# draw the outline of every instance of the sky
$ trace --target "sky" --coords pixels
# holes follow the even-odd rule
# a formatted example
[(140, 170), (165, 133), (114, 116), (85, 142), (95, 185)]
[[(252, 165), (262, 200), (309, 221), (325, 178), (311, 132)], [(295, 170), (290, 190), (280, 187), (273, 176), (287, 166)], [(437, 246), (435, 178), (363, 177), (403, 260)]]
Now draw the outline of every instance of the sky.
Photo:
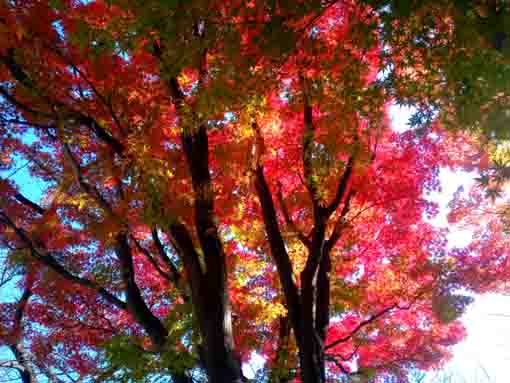
[[(453, 352), (455, 357), (445, 366), (443, 374), (452, 375), (452, 383), (509, 383), (510, 351), (510, 296), (496, 295), (477, 296), (475, 303), (468, 310), (462, 319), (467, 329), (467, 337), (463, 342), (455, 346)], [(436, 373), (430, 376), (435, 377)], [(435, 382), (431, 378), (431, 383)]]
[[(430, 373), (427, 378), (427, 383), (509, 383), (510, 349), (510, 296), (489, 294), (475, 297), (475, 301), (461, 318), (467, 330), (467, 336), (464, 341), (455, 346), (453, 350), (453, 359), (445, 365), (441, 371), (435, 371)], [(462, 185), (466, 191), (473, 185), (476, 174), (463, 172), (453, 172), (443, 168), (440, 173), (441, 187), (441, 192), (432, 194), (429, 198), (437, 202), (440, 208), (438, 216), (433, 220), (434, 224), (443, 227), (448, 227), (447, 217), (448, 211), (447, 205), (451, 200), (455, 191)], [(395, 131), (403, 131), (407, 129), (406, 123), (413, 110), (396, 107), (391, 107), (392, 126)], [(450, 246), (463, 247), (471, 241), (471, 231), (450, 227), (448, 238)]]

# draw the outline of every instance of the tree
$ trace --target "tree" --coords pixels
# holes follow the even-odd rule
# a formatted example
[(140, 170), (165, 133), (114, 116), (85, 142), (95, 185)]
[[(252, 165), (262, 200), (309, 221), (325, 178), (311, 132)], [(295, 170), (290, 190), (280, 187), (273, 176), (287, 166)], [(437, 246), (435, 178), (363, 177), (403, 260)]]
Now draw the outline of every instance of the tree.
[[(465, 101), (464, 94), (417, 88), (416, 83), (433, 84), (437, 76), (445, 79), (449, 91), (457, 86), (448, 58), (465, 52), (454, 33), (457, 20), (447, 22), (444, 34), (415, 52), (423, 54), (411, 60), (409, 53), (417, 43), (416, 26), (424, 36), (445, 26), (441, 18), (418, 20), (391, 2), (223, 2), (195, 1), (23, 2), (0, 4), (0, 70), (2, 170), (14, 172), (23, 160), (32, 177), (44, 183), (42, 201), (32, 201), (7, 176), (1, 181), (0, 236), (10, 258), (5, 268), (22, 268), (20, 287), (31, 294), (17, 303), (16, 326), (27, 328), (16, 337), (2, 336), (4, 344), (25, 344), (32, 366), (53, 381), (80, 379), (139, 381), (169, 377), (176, 382), (190, 382), (201, 366), (210, 382), (242, 382), (241, 364), (255, 351), (265, 356), (271, 381), (321, 382), (340, 376), (369, 380), (389, 377), (405, 381), (407, 367), (430, 368), (448, 357), (448, 347), (461, 339), (464, 331), (456, 319), (470, 300), (457, 294), (465, 280), (451, 277), (451, 261), (444, 235), (425, 220), (436, 211), (424, 194), (438, 187), (438, 168), (459, 163), (443, 153), (457, 151), (462, 158), (464, 138), (453, 141), (447, 131), (432, 128), (398, 135), (390, 131), (386, 109), (392, 97), (434, 111), (444, 100)], [(419, 9), (436, 15), (439, 10), (456, 15), (459, 9), (439, 1)], [(438, 60), (423, 53), (445, 42), (452, 40), (452, 49)], [(401, 41), (389, 26), (402, 25)], [(503, 54), (497, 50), (493, 58), (499, 65)], [(473, 70), (465, 72), (468, 79), (480, 74)], [(481, 120), (481, 114), (472, 114), (471, 121)], [(446, 117), (457, 116), (446, 107)]]

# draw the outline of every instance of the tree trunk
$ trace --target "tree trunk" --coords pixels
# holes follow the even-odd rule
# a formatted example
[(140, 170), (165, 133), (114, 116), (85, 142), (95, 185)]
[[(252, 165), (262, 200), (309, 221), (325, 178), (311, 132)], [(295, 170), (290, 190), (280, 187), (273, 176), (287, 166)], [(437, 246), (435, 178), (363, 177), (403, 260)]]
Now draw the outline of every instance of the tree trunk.
[(21, 343), (23, 340), (18, 340), (20, 341), (16, 344), (9, 345), (10, 350), (12, 351), (19, 366), (17, 369), (19, 372), (22, 383), (35, 383), (37, 382), (36, 378), (36, 374), (30, 362), (30, 358), (26, 351)]
[[(303, 383), (324, 383), (325, 381), (324, 377), (322, 373), (322, 361), (321, 363), (322, 357), (316, 350), (316, 346), (315, 348), (312, 344), (311, 349), (300, 350), (300, 360), (301, 378)], [(306, 342), (311, 344), (313, 342)]]
[[(202, 291), (201, 304), (198, 313), (201, 330), (201, 333), (204, 339), (203, 344), (204, 348), (202, 357), (210, 383), (238, 383), (242, 382), (241, 363), (234, 350), (234, 343), (232, 331), (231, 314), (225, 279), (214, 281), (207, 291)], [(217, 275), (215, 279), (222, 278), (222, 275)]]
[[(194, 197), (194, 218), (195, 228), (203, 255), (204, 269), (200, 263), (192, 239), (186, 239), (185, 266), (189, 271), (195, 311), (197, 316), (203, 341), (204, 352), (202, 356), (210, 383), (238, 383), (242, 381), (241, 364), (235, 354), (227, 282), (226, 258), (216, 222), (214, 211), (214, 191), (209, 166), (209, 149), (207, 127), (206, 123), (186, 125), (183, 123), (181, 135), (182, 144), (191, 178)], [(174, 104), (180, 116), (185, 116), (185, 97), (176, 78), (171, 78), (168, 85)]]
[(315, 302), (316, 301), (315, 290), (312, 286), (308, 286), (302, 290), (302, 316), (303, 320), (301, 326), (301, 339), (298, 343), (300, 363), (301, 376), (303, 383), (324, 383), (325, 381), (323, 350), (323, 346), (319, 337), (315, 324), (316, 307)]
[(206, 367), (207, 374), (209, 378), (209, 383), (238, 383), (242, 382), (242, 377), (240, 361), (236, 356), (231, 344), (227, 340), (229, 337), (222, 328), (218, 326), (217, 320), (209, 319), (206, 324), (206, 329), (202, 330), (205, 340), (204, 360)]

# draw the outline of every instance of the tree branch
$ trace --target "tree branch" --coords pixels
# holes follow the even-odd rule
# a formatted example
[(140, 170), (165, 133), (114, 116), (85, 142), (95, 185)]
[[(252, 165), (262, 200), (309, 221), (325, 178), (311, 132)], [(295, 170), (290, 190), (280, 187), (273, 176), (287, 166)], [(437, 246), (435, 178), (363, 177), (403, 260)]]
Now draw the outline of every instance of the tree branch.
[[(201, 122), (194, 110), (191, 114), (192, 122), (186, 121), (185, 98), (177, 80), (174, 76), (167, 83), (177, 113), (182, 123), (181, 140), (184, 153), (190, 174), (194, 198), (194, 223), (203, 254), (206, 268), (205, 273), (200, 272), (196, 250), (184, 252), (185, 267), (189, 269), (193, 280), (192, 288), (193, 300), (198, 299), (196, 307), (201, 331), (204, 338), (205, 350), (204, 359), (208, 369), (210, 379), (214, 381), (225, 379), (225, 373), (233, 379), (240, 379), (242, 375), (241, 365), (234, 351), (234, 344), (228, 286), (226, 259), (222, 242), (219, 234), (214, 212), (214, 193), (209, 166), (209, 146), (206, 122)], [(179, 231), (172, 236), (176, 239), (176, 234), (187, 236), (181, 229), (172, 224), (170, 229)], [(202, 55), (200, 71), (206, 71), (204, 64), (206, 57)], [(201, 73), (200, 77), (205, 80), (205, 74)], [(219, 373), (219, 365), (224, 372)], [(186, 244), (188, 239), (182, 238)]]
[(83, 176), (82, 170), (78, 162), (74, 157), (67, 143), (61, 142), (63, 148), (64, 154), (68, 161), (71, 167), (74, 176), (80, 187), (83, 191), (94, 199), (98, 202), (99, 206), (104, 210), (111, 216), (115, 217), (116, 216), (113, 210), (110, 205), (103, 197), (99, 191), (93, 186), (86, 182)]
[[(331, 349), (339, 344), (347, 342), (349, 340), (364, 327), (372, 323), (387, 313), (396, 308), (400, 308), (398, 304), (394, 304), (369, 317), (368, 319), (362, 321), (355, 327), (352, 332), (344, 337), (340, 338), (325, 346), (324, 349), (325, 350)], [(405, 308), (408, 309), (409, 307)]]
[(326, 356), (337, 357), (339, 357), (342, 361), (347, 362), (351, 360), (356, 354), (358, 351), (360, 347), (360, 346), (358, 343), (353, 351), (349, 356), (345, 357), (340, 354), (326, 354)]
[(103, 128), (99, 124), (95, 119), (89, 116), (83, 114), (79, 112), (74, 112), (77, 122), (82, 124), (89, 128), (97, 137), (113, 149), (115, 153), (122, 157), (124, 154), (125, 148), (123, 144), (112, 135)]
[(25, 111), (26, 112), (35, 116), (46, 118), (51, 118), (54, 116), (53, 115), (45, 112), (34, 110), (36, 109), (31, 108), (23, 103), (19, 101), (10, 94), (4, 87), (0, 86), (0, 94), (4, 98), (11, 104), (20, 109)]
[(147, 249), (142, 246), (138, 240), (131, 235), (131, 240), (135, 243), (136, 247), (146, 258), (152, 265), (159, 274), (165, 279), (174, 282), (173, 277), (162, 269), (156, 260)]
[(112, 105), (98, 90), (95, 86), (81, 70), (67, 57), (63, 53), (58, 50), (55, 50), (57, 54), (59, 54), (78, 74), (90, 87), (94, 93), (108, 110), (118, 128), (120, 132), (123, 132), (123, 128), (118, 117), (115, 112)]
[(346, 222), (345, 218), (350, 208), (350, 202), (354, 193), (352, 190), (348, 194), (341, 212), (335, 223), (332, 234), (331, 234), (329, 239), (325, 243), (324, 247), (324, 251), (329, 254), (332, 249), (340, 238), (342, 233), (342, 229), (346, 226)]
[(21, 322), (23, 318), (24, 312), (24, 310), (32, 294), (32, 292), (30, 288), (25, 288), (24, 292), (23, 292), (22, 296), (18, 302), (18, 306), (16, 309), (14, 317), (15, 322), (15, 326), (21, 326)]
[(353, 174), (354, 160), (354, 156), (350, 156), (347, 163), (346, 168), (344, 172), (338, 185), (335, 197), (327, 207), (325, 211), (326, 216), (329, 217), (347, 197), (349, 190), (349, 185)]
[(0, 367), (6, 367), (18, 370), (22, 383), (36, 383), (36, 376), (33, 367), (30, 363), (29, 358), (23, 344), (22, 333), (22, 322), (25, 308), (32, 294), (30, 287), (26, 287), (23, 292), (22, 296), (17, 303), (17, 307), (14, 314), (14, 325), (11, 336), (11, 340), (6, 344), (15, 357), (15, 361), (4, 365), (0, 364)]
[(285, 220), (287, 224), (291, 229), (295, 233), (296, 233), (301, 242), (309, 249), (311, 248), (311, 243), (307, 236), (300, 230), (292, 219), (285, 203), (283, 197), (281, 190), (281, 184), (279, 184), (279, 188), (277, 193), (277, 197)]
[(25, 370), (24, 369), (24, 368), (18, 361), (14, 360), (3, 360), (1, 361), (0, 362), (0, 368), (6, 368), (15, 369), (21, 371)]
[(96, 291), (107, 301), (122, 310), (126, 310), (126, 303), (122, 301), (94, 282), (84, 278), (79, 277), (71, 273), (58, 263), (54, 257), (48, 252), (44, 255), (27, 235), (24, 230), (16, 226), (14, 223), (4, 212), (0, 211), (0, 220), (13, 229), (17, 236), (25, 245), (30, 251), (32, 256), (65, 279), (71, 282)]
[(283, 289), (290, 318), (293, 323), (299, 323), (300, 313), (299, 314), (300, 300), (298, 292), (293, 279), (293, 270), (278, 223), (275, 209), (270, 190), (265, 178), (262, 165), (258, 163), (255, 173), (255, 185), (262, 210), (263, 218), (270, 245), (272, 255), (277, 267), (278, 273)]
[[(265, 230), (268, 237), (272, 256), (276, 264), (279, 278), (282, 285), (286, 303), (289, 313), (289, 318), (294, 327), (300, 320), (301, 316), (300, 309), (300, 297), (295, 283), (293, 279), (293, 269), (279, 226), (275, 208), (270, 189), (265, 178), (262, 162), (262, 156), (265, 150), (264, 142), (259, 127), (255, 121), (252, 126), (256, 134), (255, 155), (255, 165), (254, 172), (257, 195), (261, 206)], [(294, 328), (295, 336), (300, 338), (302, 330), (299, 328)]]
[(19, 202), (35, 211), (37, 213), (41, 215), (43, 215), (45, 211), (41, 206), (35, 203), (24, 196), (21, 193), (17, 192), (14, 194), (14, 198)]
[(182, 279), (182, 276), (176, 266), (166, 253), (164, 246), (160, 239), (156, 229), (153, 229), (151, 232), (152, 238), (154, 242), (160, 257), (163, 260), (170, 270), (170, 274), (173, 281), (178, 287)]
[(302, 88), (304, 105), (303, 114), (304, 127), (302, 141), (303, 148), (302, 155), (304, 174), (304, 181), (312, 200), (314, 211), (314, 215), (318, 215), (319, 203), (318, 188), (314, 177), (312, 164), (313, 148), (315, 129), (313, 123), (313, 109), (310, 100), (310, 96), (307, 81), (301, 73), (300, 78)]
[[(58, 103), (58, 108), (70, 109), (68, 115), (72, 118), (76, 118), (76, 121), (86, 126), (97, 135), (99, 139), (100, 139), (108, 145), (118, 154), (122, 156), (124, 150), (124, 146), (108, 132), (99, 125), (95, 119), (80, 112), (76, 112), (62, 104)], [(14, 78), (24, 86), (39, 93), (40, 91), (25, 72), (19, 64), (14, 61), (14, 52), (11, 48), (7, 56), (0, 56), (0, 62), (4, 63)], [(12, 104), (24, 110), (33, 115), (51, 119), (55, 118), (53, 114), (34, 110), (20, 102), (10, 95), (4, 88), (0, 87), (0, 94)], [(116, 123), (120, 124), (118, 120), (114, 118)]]
[(0, 55), (0, 63), (3, 63), (7, 68), (15, 79), (28, 89), (34, 89), (33, 83), (29, 77), (19, 65), (15, 62), (14, 57), (14, 48), (9, 48), (6, 55)]
[(125, 285), (127, 304), (127, 309), (145, 329), (155, 346), (161, 349), (164, 347), (168, 333), (166, 329), (161, 322), (150, 310), (143, 298), (135, 279), (135, 273), (131, 250), (129, 246), (127, 234), (121, 231), (116, 238), (116, 242), (115, 251), (120, 262), (122, 279)]
[(347, 375), (351, 375), (351, 374), (342, 364), (342, 363), (337, 360), (336, 359), (333, 355), (325, 355), (325, 360), (328, 361), (333, 362), (343, 373)]

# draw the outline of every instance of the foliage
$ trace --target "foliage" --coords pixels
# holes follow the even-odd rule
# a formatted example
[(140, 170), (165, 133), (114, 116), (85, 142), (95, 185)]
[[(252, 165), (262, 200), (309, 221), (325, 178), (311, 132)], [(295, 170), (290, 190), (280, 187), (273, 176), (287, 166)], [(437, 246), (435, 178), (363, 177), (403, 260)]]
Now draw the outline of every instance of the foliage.
[[(342, 380), (407, 382), (408, 370), (438, 367), (450, 356), (450, 346), (461, 340), (465, 331), (457, 319), (470, 301), (460, 291), (485, 291), (500, 287), (507, 261), (489, 255), (484, 248), (449, 249), (445, 231), (430, 224), (438, 209), (426, 196), (439, 188), (440, 167), (477, 166), (480, 158), (477, 140), (446, 128), (461, 126), (499, 137), (505, 121), (501, 114), (507, 100), (506, 2), (482, 17), (479, 2), (325, 1), (67, 1), (0, 2), (0, 244), (13, 261), (2, 266), (20, 273), (16, 286), (25, 293), (17, 303), (2, 303), (0, 341), (11, 349), (22, 380), (40, 374), (51, 380), (141, 381), (168, 380), (187, 383), (195, 378), (215, 382), (241, 382), (241, 365), (256, 353), (266, 360), (260, 380), (318, 382)], [(389, 126), (388, 106), (394, 101), (419, 108), (410, 124), (420, 128), (397, 134)], [(12, 180), (21, 163), (29, 178), (42, 184), (40, 200), (26, 198), (27, 188)]]

